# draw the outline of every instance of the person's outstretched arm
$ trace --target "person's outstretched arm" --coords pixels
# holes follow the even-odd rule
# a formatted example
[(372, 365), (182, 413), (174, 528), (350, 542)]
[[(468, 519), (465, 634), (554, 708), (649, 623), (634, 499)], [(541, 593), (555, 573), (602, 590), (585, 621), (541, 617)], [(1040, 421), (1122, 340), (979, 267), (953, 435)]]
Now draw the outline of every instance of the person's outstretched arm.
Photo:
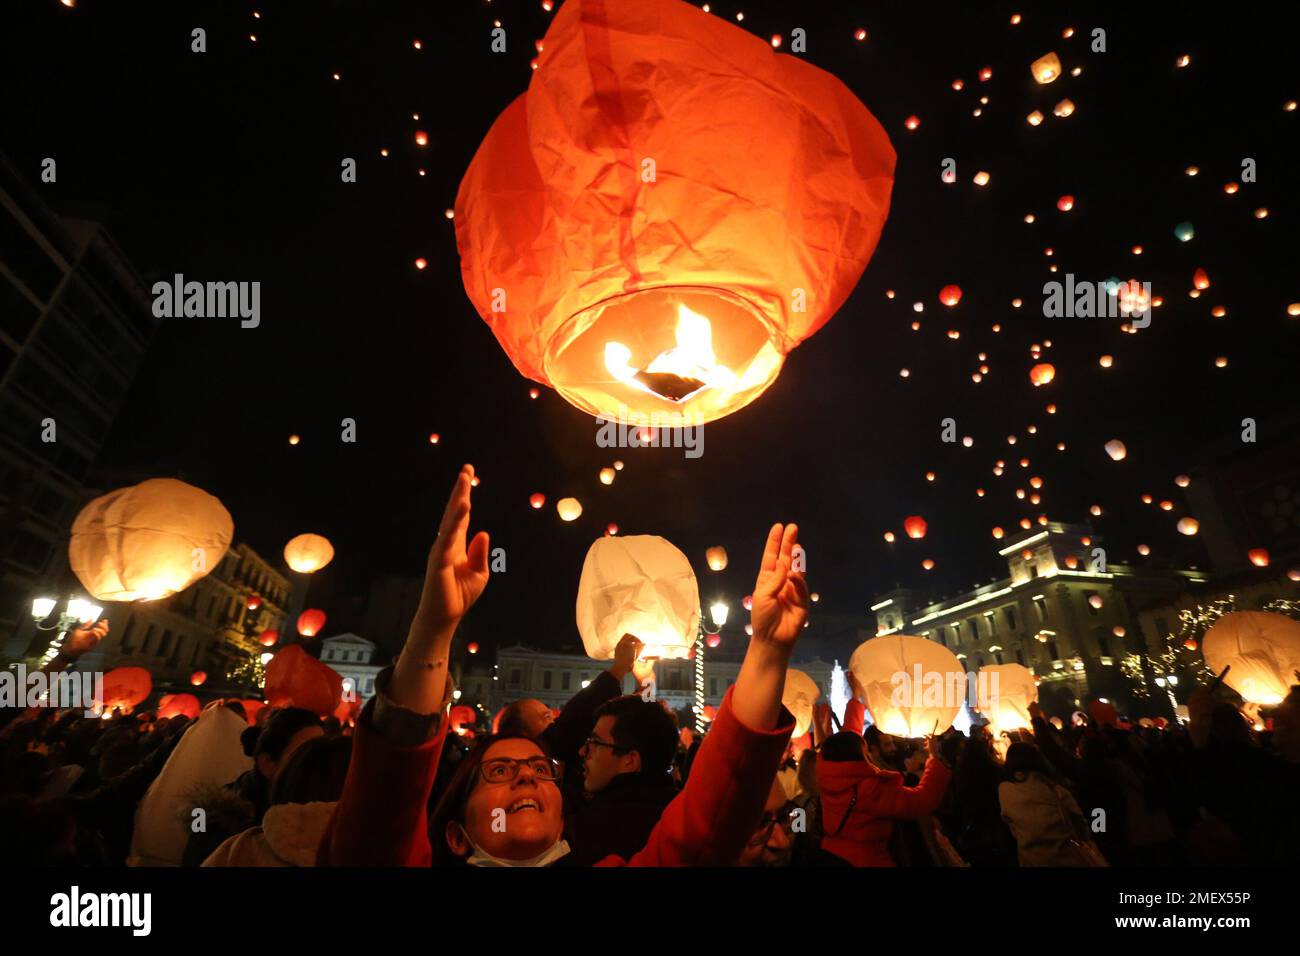
[(466, 464), (458, 476), (429, 556), (421, 600), (396, 665), (377, 679), (377, 694), (362, 710), (355, 727), (353, 751), (342, 796), (322, 841), (318, 865), (427, 865), (430, 853), (425, 810), (436, 775), (447, 727), (443, 718), (448, 696), (448, 663), (451, 641), (460, 620), (481, 594), (488, 580), (488, 534), (480, 531), (466, 546), (473, 468)]
[(635, 866), (678, 866), (733, 865), (756, 828), (795, 721), (781, 704), (789, 658), (807, 617), (809, 596), (800, 554), (796, 558), (797, 526), (776, 524), (769, 534), (753, 595), (751, 618), (753, 635), (734, 686), (727, 693), (718, 714), (695, 759), (685, 789), (669, 804), (643, 849), (628, 862)]
[(579, 752), (593, 729), (596, 721), (595, 712), (602, 704), (621, 695), (623, 678), (633, 670), (633, 665), (643, 646), (642, 641), (631, 635), (624, 635), (615, 649), (615, 657), (609, 668), (600, 674), (566, 703), (560, 714), (540, 736), (554, 758), (568, 764), (579, 759)]

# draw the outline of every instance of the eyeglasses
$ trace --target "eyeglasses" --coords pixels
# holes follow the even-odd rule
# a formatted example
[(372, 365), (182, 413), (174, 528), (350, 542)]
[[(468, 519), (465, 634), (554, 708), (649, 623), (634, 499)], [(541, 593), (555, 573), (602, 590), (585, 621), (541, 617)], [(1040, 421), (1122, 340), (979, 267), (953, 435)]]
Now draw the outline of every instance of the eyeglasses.
[(794, 807), (787, 807), (778, 812), (765, 814), (762, 820), (760, 827), (749, 840), (749, 846), (754, 847), (761, 845), (767, 842), (776, 826), (779, 825), (787, 836), (793, 835), (794, 823), (793, 817)]
[(607, 747), (613, 750), (619, 749), (617, 743), (604, 741), (593, 735), (586, 738), (585, 746), (590, 747)]
[(536, 778), (548, 781), (554, 781), (560, 778), (559, 765), (553, 760), (543, 756), (525, 758), (495, 758), (482, 762), (478, 768), (484, 782), (495, 784), (507, 783), (517, 778), (521, 766), (526, 765)]

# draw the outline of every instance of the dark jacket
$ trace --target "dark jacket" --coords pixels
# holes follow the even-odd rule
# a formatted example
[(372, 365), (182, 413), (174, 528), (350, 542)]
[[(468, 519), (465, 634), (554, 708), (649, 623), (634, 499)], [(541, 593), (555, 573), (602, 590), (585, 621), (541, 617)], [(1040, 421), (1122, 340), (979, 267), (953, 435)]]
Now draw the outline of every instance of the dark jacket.
[(595, 712), (600, 706), (622, 694), (621, 683), (605, 670), (567, 702), (561, 713), (539, 737), (553, 758), (562, 762), (564, 766), (563, 789), (567, 792), (581, 789), (582, 762), (579, 753), (593, 729), (596, 721)]
[(613, 854), (628, 860), (644, 846), (667, 805), (679, 793), (668, 774), (652, 776), (642, 773), (625, 773), (617, 776), (601, 791), (576, 800), (566, 798), (565, 837), (572, 851), (561, 862), (568, 866), (590, 866)]

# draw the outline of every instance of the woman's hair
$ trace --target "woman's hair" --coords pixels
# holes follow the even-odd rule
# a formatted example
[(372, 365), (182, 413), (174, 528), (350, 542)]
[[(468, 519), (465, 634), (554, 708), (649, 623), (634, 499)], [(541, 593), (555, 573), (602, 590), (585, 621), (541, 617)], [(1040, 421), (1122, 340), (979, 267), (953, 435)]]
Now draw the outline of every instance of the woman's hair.
[(808, 794), (815, 796), (818, 794), (817, 776), (816, 772), (817, 762), (817, 750), (808, 747), (801, 756), (798, 764), (797, 775), (798, 788), (801, 793)]
[(1008, 749), (1004, 765), (1005, 778), (1014, 782), (1023, 781), (1029, 773), (1036, 771), (1050, 776), (1051, 769), (1042, 753), (1036, 745), (1026, 742), (1015, 742)]
[(863, 737), (852, 731), (840, 731), (827, 738), (823, 743), (820, 750), (820, 758), (827, 761), (833, 762), (866, 761)]
[(276, 774), (270, 788), (269, 805), (288, 803), (331, 802), (340, 800), (351, 757), (352, 743), (351, 737), (335, 736), (314, 738), (296, 749)]
[(292, 739), (299, 731), (312, 726), (320, 726), (321, 722), (317, 715), (303, 708), (289, 707), (275, 712), (268, 721), (258, 737), (251, 756), (267, 755), (274, 760), (278, 760)]
[(446, 840), (446, 828), (448, 823), (455, 822), (463, 824), (469, 797), (480, 779), (479, 768), (488, 749), (501, 740), (522, 739), (534, 744), (548, 759), (552, 756), (545, 744), (539, 740), (519, 734), (498, 733), (480, 738), (474, 747), (462, 758), (438, 800), (429, 819), (429, 834), (432, 851), (432, 862), (434, 866), (462, 863), (452, 852)]

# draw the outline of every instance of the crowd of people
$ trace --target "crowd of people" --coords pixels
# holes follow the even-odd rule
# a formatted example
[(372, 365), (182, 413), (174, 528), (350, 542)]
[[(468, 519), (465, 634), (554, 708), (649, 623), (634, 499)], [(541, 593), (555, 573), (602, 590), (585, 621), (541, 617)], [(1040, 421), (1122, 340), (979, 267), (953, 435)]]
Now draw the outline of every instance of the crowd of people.
[[(127, 713), (103, 719), (47, 708), (6, 711), (0, 729), (0, 859), (14, 866), (969, 866), (976, 867), (1285, 864), (1300, 862), (1300, 686), (1272, 713), (1263, 732), (1220, 692), (1201, 687), (1191, 696), (1187, 724), (1129, 726), (1101, 707), (1090, 718), (1063, 723), (1032, 708), (1032, 728), (995, 738), (984, 723), (914, 741), (891, 737), (867, 725), (862, 688), (850, 677), (851, 696), (840, 726), (824, 703), (814, 710), (811, 744), (791, 740), (796, 721), (781, 703), (787, 666), (807, 615), (809, 598), (794, 524), (772, 526), (753, 590), (752, 635), (743, 663), (706, 733), (697, 737), (650, 694), (654, 671), (635, 635), (625, 635), (607, 669), (555, 714), (538, 700), (518, 700), (503, 711), (494, 732), (469, 741), (449, 732), (451, 646), (459, 623), (488, 585), (488, 536), (468, 537), (473, 469), (467, 465), (458, 477), (429, 557), (423, 596), (401, 655), (377, 678), (377, 692), (351, 727), (296, 707), (261, 708), (251, 723), (238, 701), (214, 701), (196, 719)], [(75, 635), (52, 667), (66, 666), (105, 629)], [(641, 691), (622, 693), (629, 674)]]

